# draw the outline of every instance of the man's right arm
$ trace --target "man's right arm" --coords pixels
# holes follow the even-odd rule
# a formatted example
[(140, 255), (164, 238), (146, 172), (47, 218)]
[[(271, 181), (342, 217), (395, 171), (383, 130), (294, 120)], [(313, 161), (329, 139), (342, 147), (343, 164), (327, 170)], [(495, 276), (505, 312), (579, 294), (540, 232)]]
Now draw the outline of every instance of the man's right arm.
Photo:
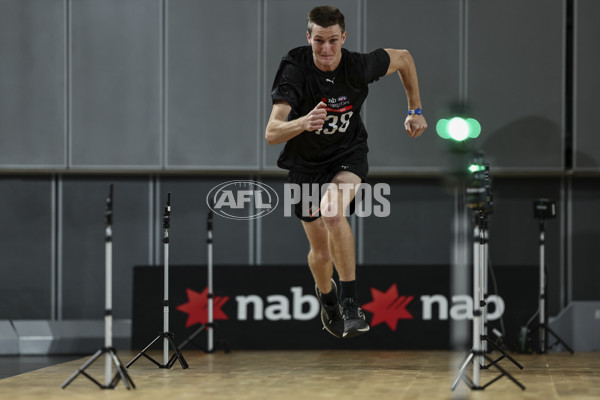
[(265, 136), (268, 144), (277, 144), (285, 142), (305, 131), (314, 131), (322, 129), (327, 114), (326, 109), (327, 105), (322, 101), (312, 110), (306, 115), (290, 121), (286, 121), (292, 107), (286, 101), (278, 101), (273, 105), (272, 112), (267, 125)]

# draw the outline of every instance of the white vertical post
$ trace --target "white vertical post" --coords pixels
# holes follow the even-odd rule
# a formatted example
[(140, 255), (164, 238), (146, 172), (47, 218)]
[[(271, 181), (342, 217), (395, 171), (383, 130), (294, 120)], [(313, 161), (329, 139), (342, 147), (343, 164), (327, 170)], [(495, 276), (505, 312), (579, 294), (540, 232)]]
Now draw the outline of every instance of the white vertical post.
[[(482, 334), (485, 338), (488, 336), (487, 319), (487, 311), (488, 281), (488, 251), (489, 239), (487, 225), (487, 220), (483, 238), (484, 239), (481, 271), (482, 273), (482, 301), (484, 301), (484, 305), (482, 309)], [(485, 352), (488, 350), (487, 341), (482, 340), (482, 351)], [(482, 358), (482, 364), (484, 361), (482, 356)]]
[(480, 250), (479, 255), (480, 259), (479, 264), (479, 293), (477, 301), (478, 305), (477, 306), (480, 312), (479, 319), (479, 335), (478, 340), (481, 346), (480, 349), (482, 353), (479, 357), (480, 366), (485, 366), (485, 360), (483, 354), (485, 344), (481, 337), (484, 332), (485, 305), (484, 292), (484, 278), (485, 274), (484, 269), (486, 265), (486, 261), (485, 257), (486, 253), (485, 242), (486, 238), (485, 237), (486, 232), (485, 225), (485, 221), (483, 211), (480, 211), (481, 224), (480, 231)]
[[(479, 301), (480, 265), (479, 267), (480, 259), (480, 249), (477, 249), (477, 256), (472, 259), (474, 259), (473, 272), (473, 339), (472, 337), (473, 345), (473, 350), (474, 356), (472, 364), (473, 366), (473, 383), (475, 387), (479, 387), (480, 375), (480, 363), (479, 354), (481, 350), (480, 327), (480, 316)], [(479, 240), (477, 240), (475, 247), (479, 247)], [(480, 234), (478, 227), (477, 229), (478, 233)]]
[[(106, 230), (105, 259), (106, 266), (105, 269), (105, 348), (108, 349), (112, 348), (112, 232), (111, 225), (107, 225)], [(110, 387), (112, 380), (112, 361), (110, 353), (106, 351), (105, 358), (105, 386)]]
[[(165, 333), (169, 332), (169, 293), (168, 289), (169, 285), (168, 263), (169, 257), (169, 246), (168, 242), (165, 242), (164, 247), (164, 295), (163, 318), (163, 332)], [(167, 365), (169, 360), (169, 343), (166, 335), (163, 339), (163, 365)], [(165, 239), (168, 239), (168, 234), (165, 229)]]
[(171, 205), (171, 193), (169, 192), (167, 197), (167, 201), (164, 212), (163, 218), (164, 238), (163, 236), (164, 252), (164, 276), (163, 280), (164, 284), (163, 318), (163, 334), (166, 334), (163, 338), (163, 365), (168, 367), (169, 359), (169, 338), (166, 336), (169, 331), (169, 252), (169, 244), (170, 240), (169, 236)]
[(208, 244), (208, 257), (207, 261), (208, 277), (208, 313), (207, 336), (207, 351), (212, 352), (214, 348), (213, 345), (213, 317), (214, 319), (213, 312), (213, 265), (212, 242), (212, 212), (209, 213), (208, 232), (207, 242)]
[[(481, 261), (481, 254), (482, 250), (481, 241), (481, 231), (479, 225), (479, 216), (477, 213), (475, 219), (474, 235), (473, 258), (473, 262), (474, 274), (477, 273), (478, 274), (473, 276), (480, 276), (482, 268)], [(478, 286), (474, 286), (473, 297), (473, 301), (474, 311), (479, 308), (479, 303), (480, 299), (478, 290)], [(474, 357), (474, 362), (481, 362), (481, 359), (477, 356)], [(480, 331), (481, 333), (482, 326), (480, 326)], [(472, 323), (475, 323), (475, 318)]]

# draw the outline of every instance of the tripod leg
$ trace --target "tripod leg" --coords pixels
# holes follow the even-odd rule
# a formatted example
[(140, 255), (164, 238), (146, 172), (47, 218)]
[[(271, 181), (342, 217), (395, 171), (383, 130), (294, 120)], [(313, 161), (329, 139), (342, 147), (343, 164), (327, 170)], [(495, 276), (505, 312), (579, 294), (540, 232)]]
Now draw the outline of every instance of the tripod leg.
[(168, 368), (171, 368), (175, 361), (176, 358), (180, 363), (183, 369), (187, 369), (189, 367), (186, 361), (180, 351), (175, 344), (172, 338), (172, 335), (167, 335), (167, 338), (170, 344), (173, 349), (174, 353), (168, 363)]
[(451, 391), (455, 389), (458, 383), (465, 372), (467, 367), (472, 360), (474, 355), (473, 352), (470, 352), (465, 360), (462, 365), (458, 373), (456, 378), (451, 387)]
[[(523, 385), (504, 369), (495, 363), (494, 365), (501, 373), (501, 375), (491, 381), (482, 388), (484, 388), (490, 385), (494, 382), (501, 378), (502, 376), (506, 376), (507, 377), (523, 390), (525, 390), (526, 389), (524, 385)], [(487, 356), (483, 356), (489, 360), (487, 361), (493, 361)]]
[(119, 376), (128, 391), (131, 387), (135, 389), (135, 385), (128, 374), (127, 370), (126, 370), (118, 357), (113, 349), (109, 349), (108, 352), (116, 368), (117, 373), (113, 379), (112, 387), (114, 388), (118, 382)]
[(193, 333), (177, 347), (177, 349), (182, 350), (188, 344), (193, 341), (193, 339), (205, 329), (206, 329), (206, 325), (202, 324), (200, 328)]
[(498, 351), (502, 354), (502, 356), (507, 358), (515, 365), (521, 369), (523, 369), (523, 366), (519, 363), (511, 356), (499, 347), (495, 342), (490, 340), (486, 337), (483, 338), (490, 344)]
[[(85, 369), (86, 369), (103, 354), (103, 350), (101, 348), (73, 374), (72, 373), (71, 377), (66, 380), (61, 387), (64, 389), (65, 388), (76, 378), (79, 374), (84, 373)], [(96, 381), (92, 379), (98, 386), (102, 387), (102, 385)], [(86, 375), (88, 374), (83, 374)]]
[[(571, 354), (574, 354), (574, 352), (558, 335), (550, 328), (546, 326), (545, 328), (557, 341), (557, 343), (559, 343), (563, 345)], [(555, 345), (550, 346), (551, 347)]]
[(130, 361), (126, 366), (126, 368), (128, 368), (136, 361), (142, 356), (146, 356), (146, 352), (163, 336), (161, 335), (159, 335), (148, 345)]

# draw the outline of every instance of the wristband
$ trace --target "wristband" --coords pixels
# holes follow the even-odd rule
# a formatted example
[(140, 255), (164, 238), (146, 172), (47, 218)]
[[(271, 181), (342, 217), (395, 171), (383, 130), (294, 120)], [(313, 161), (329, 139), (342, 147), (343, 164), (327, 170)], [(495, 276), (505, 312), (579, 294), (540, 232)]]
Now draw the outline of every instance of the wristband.
[(423, 112), (422, 108), (418, 108), (414, 110), (408, 110), (408, 115), (422, 115), (423, 113)]

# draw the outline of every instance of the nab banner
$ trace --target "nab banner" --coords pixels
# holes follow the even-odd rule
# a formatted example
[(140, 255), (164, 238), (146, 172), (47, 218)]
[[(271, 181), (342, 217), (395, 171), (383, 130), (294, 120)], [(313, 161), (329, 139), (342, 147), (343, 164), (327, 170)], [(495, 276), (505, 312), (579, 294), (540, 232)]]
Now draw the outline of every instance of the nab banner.
[[(213, 316), (215, 324), (215, 339), (224, 341), (233, 349), (450, 349), (450, 324), (452, 320), (465, 323), (472, 318), (474, 304), (470, 294), (450, 294), (450, 268), (446, 266), (357, 266), (359, 300), (372, 330), (361, 336), (349, 339), (335, 338), (322, 329), (319, 305), (308, 266), (214, 266), (213, 271)], [(208, 322), (208, 300), (207, 271), (205, 266), (171, 266), (170, 271), (170, 331), (175, 334), (175, 343), (179, 344)], [(517, 337), (518, 329), (537, 308), (537, 281), (536, 268), (519, 268), (520, 282), (511, 282), (510, 278), (514, 273), (514, 267), (497, 268), (499, 292), (487, 295), (489, 326), (498, 326), (501, 317), (507, 329), (507, 344)], [(143, 266), (134, 268), (134, 289), (132, 347), (142, 349), (163, 330), (163, 268)], [(193, 341), (206, 347), (206, 337), (204, 331)]]

